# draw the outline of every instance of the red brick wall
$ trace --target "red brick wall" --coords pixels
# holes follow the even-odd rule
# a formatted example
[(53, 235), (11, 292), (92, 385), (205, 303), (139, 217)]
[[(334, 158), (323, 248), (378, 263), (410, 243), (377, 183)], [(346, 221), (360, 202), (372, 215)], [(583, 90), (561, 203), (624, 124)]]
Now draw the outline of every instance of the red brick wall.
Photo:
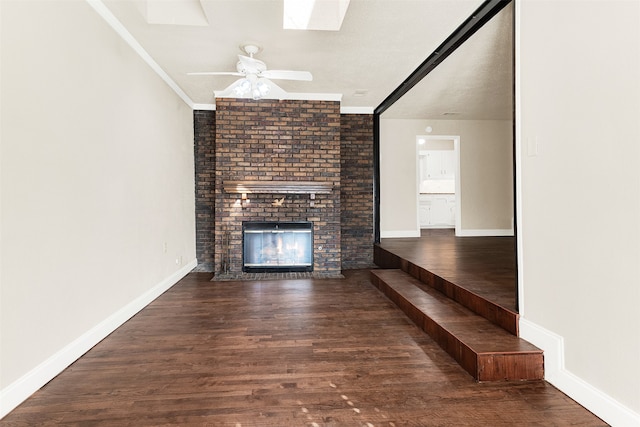
[(373, 115), (341, 115), (341, 122), (341, 242), (342, 270), (373, 267), (373, 174)]
[[(340, 259), (342, 269), (367, 268), (373, 266), (373, 132), (372, 115), (341, 115), (340, 120)], [(205, 271), (213, 271), (215, 226), (214, 220), (215, 194), (215, 156), (216, 112), (210, 111), (194, 111), (196, 194), (196, 248), (199, 265), (198, 269)], [(254, 218), (269, 217), (275, 214), (279, 219), (294, 220), (306, 214), (310, 208), (307, 196), (286, 196), (288, 211), (284, 213), (272, 207), (271, 202), (277, 196), (267, 195), (262, 197), (252, 196), (252, 209), (244, 212), (252, 214)], [(316, 209), (322, 209), (323, 196), (319, 194)], [(255, 212), (254, 206), (262, 206), (265, 212)], [(309, 220), (319, 220), (319, 215), (309, 215)], [(258, 149), (259, 144), (253, 144), (253, 149)], [(273, 163), (282, 162), (274, 159)], [(310, 163), (309, 158), (303, 161)]]
[[(215, 143), (215, 243), (214, 272), (222, 270), (222, 260), (228, 256), (221, 239), (226, 232), (230, 237), (230, 247), (228, 253), (230, 272), (238, 273), (242, 271), (241, 221), (312, 221), (314, 225), (314, 271), (321, 273), (339, 273), (341, 269), (340, 185), (340, 103), (335, 101), (263, 100), (258, 101), (241, 99), (221, 98), (216, 100)], [(223, 183), (228, 180), (266, 180), (319, 181), (331, 183), (333, 187), (331, 194), (318, 194), (312, 207), (308, 195), (287, 195), (282, 207), (271, 206), (274, 199), (283, 197), (278, 194), (252, 194), (247, 208), (242, 208), (238, 202), (240, 195), (224, 193)]]
[(199, 269), (206, 271), (212, 271), (214, 258), (214, 213), (215, 197), (214, 193), (215, 181), (215, 111), (194, 111), (195, 189), (196, 231), (196, 253)]

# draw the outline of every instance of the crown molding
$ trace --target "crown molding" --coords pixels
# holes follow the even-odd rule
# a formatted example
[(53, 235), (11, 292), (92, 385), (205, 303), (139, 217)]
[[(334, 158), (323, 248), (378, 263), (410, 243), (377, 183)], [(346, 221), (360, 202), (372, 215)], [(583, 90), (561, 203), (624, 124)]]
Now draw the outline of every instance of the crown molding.
[(350, 107), (344, 106), (346, 107), (341, 107), (341, 114), (373, 114), (374, 110), (374, 106), (362, 107)]
[(140, 57), (143, 61), (147, 63), (151, 68), (190, 108), (194, 109), (195, 104), (191, 99), (175, 82), (159, 65), (146, 51), (134, 37), (105, 5), (101, 0), (85, 0)]
[(195, 110), (208, 111), (214, 111), (217, 109), (216, 108), (215, 104), (193, 104), (192, 108), (193, 108), (194, 112)]
[[(355, 114), (353, 115), (360, 114), (373, 114), (374, 107), (340, 107), (340, 114), (346, 114), (344, 115)], [(193, 104), (193, 110), (206, 111), (215, 111), (216, 109), (215, 104)]]

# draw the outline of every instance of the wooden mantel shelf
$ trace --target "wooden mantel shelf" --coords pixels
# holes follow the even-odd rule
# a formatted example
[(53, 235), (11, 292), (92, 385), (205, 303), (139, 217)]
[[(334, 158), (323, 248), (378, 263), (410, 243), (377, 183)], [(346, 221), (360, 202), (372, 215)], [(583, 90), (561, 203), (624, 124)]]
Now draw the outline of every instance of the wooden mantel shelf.
[(223, 185), (224, 191), (228, 193), (249, 194), (263, 193), (270, 194), (326, 194), (331, 193), (333, 187), (332, 183), (312, 181), (224, 181)]

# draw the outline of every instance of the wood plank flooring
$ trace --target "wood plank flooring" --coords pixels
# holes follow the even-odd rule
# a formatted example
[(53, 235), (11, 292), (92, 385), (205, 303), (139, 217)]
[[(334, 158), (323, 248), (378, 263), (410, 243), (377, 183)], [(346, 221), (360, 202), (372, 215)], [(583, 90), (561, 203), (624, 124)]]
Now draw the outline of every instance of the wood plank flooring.
[(455, 237), (453, 229), (423, 229), (421, 238), (384, 238), (379, 246), (400, 257), (422, 267), (439, 276), (495, 303), (510, 310), (516, 310), (516, 270), (515, 241), (513, 237)]
[(602, 421), (544, 381), (507, 383), (478, 383), (370, 283), (368, 271), (344, 271), (345, 279), (313, 279), (242, 282), (210, 282), (210, 274), (192, 273), (105, 339), (2, 420), (0, 426), (167, 426), (493, 426), (604, 426)]

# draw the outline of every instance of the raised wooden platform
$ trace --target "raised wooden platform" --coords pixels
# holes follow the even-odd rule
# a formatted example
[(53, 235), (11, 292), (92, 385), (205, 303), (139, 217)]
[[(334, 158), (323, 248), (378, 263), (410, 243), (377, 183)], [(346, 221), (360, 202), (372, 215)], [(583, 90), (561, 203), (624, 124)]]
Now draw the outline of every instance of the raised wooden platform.
[(386, 248), (376, 245), (374, 249), (374, 263), (382, 268), (391, 269), (399, 269), (433, 288), (438, 290), (463, 306), (509, 332), (514, 335), (518, 335), (518, 313), (513, 309), (497, 303), (489, 297), (473, 290), (468, 287), (453, 281), (457, 278), (452, 275), (437, 274), (432, 271), (430, 266), (426, 267), (413, 260), (406, 259)]
[(380, 245), (374, 245), (374, 263), (385, 270), (372, 270), (371, 280), (384, 294), (401, 308), (407, 316), (429, 335), (478, 381), (515, 380), (537, 380), (543, 378), (543, 352), (519, 337), (515, 287), (516, 277), (514, 242), (513, 237), (456, 237), (453, 230), (424, 230), (421, 238), (383, 239)]
[[(423, 229), (419, 238), (384, 238), (377, 247), (414, 265), (422, 267), (434, 274), (504, 308), (517, 312), (516, 278), (516, 242), (514, 236), (486, 237), (456, 237), (454, 229)], [(380, 254), (376, 254), (376, 264), (384, 268), (401, 268), (397, 266), (383, 266), (380, 262), (386, 261), (378, 259)]]
[(405, 312), (410, 319), (430, 336), (468, 372), (478, 381), (529, 380), (538, 380), (543, 379), (544, 372), (542, 351), (529, 343), (508, 332), (449, 298), (441, 292), (424, 284), (401, 270), (391, 269), (387, 270), (371, 270), (371, 282)]

